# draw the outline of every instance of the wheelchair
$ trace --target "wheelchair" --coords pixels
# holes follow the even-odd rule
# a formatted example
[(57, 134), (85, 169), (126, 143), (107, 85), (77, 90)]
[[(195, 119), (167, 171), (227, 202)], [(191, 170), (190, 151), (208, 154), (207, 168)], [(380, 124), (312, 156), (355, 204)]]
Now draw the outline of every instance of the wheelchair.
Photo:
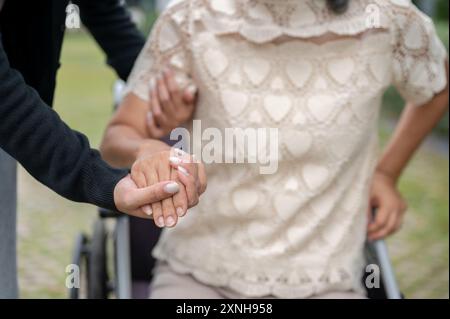
[[(129, 219), (121, 213), (103, 209), (99, 209), (99, 218), (95, 221), (92, 234), (90, 237), (83, 233), (79, 234), (75, 242), (72, 260), (72, 264), (77, 265), (80, 270), (80, 287), (69, 288), (69, 299), (106, 299), (113, 293), (117, 299), (127, 299), (131, 298), (131, 275), (130, 254), (129, 231)], [(113, 263), (114, 278), (110, 279), (111, 270), (108, 264), (111, 263), (110, 254), (111, 250), (113, 253)], [(107, 223), (108, 219), (115, 219), (115, 225), (113, 231), (110, 231)], [(113, 244), (112, 248), (107, 245)]]
[[(72, 264), (79, 266), (80, 283), (79, 287), (69, 288), (69, 299), (106, 299), (112, 297), (119, 299), (132, 299), (132, 262), (130, 244), (130, 217), (122, 213), (99, 208), (98, 211), (99, 217), (94, 223), (91, 236), (82, 233), (77, 236), (73, 251)], [(366, 242), (365, 249), (366, 265), (377, 265), (381, 279), (379, 287), (367, 288), (367, 295), (369, 299), (402, 299), (403, 297), (399, 289), (395, 275), (388, 253), (386, 244), (382, 239), (374, 242)], [(124, 84), (120, 79), (114, 86), (114, 95), (115, 107), (121, 102)], [(364, 284), (370, 275), (363, 268), (361, 279)]]

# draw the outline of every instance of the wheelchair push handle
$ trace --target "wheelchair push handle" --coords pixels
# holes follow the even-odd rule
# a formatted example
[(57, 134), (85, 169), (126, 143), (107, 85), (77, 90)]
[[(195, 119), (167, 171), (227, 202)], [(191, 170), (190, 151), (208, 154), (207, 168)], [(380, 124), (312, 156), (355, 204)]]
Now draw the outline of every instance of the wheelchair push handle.
[(388, 253), (387, 246), (384, 240), (377, 240), (372, 243), (375, 254), (376, 254), (381, 272), (381, 278), (383, 282), (385, 289), (386, 295), (388, 299), (402, 299), (402, 298), (396, 279), (395, 275)]
[[(383, 282), (385, 289), (386, 295), (388, 299), (402, 299), (402, 297), (395, 275), (392, 264), (390, 260), (386, 243), (382, 238), (371, 243), (377, 258), (381, 273), (381, 278)], [(372, 216), (375, 217), (377, 209), (373, 207), (372, 212)]]

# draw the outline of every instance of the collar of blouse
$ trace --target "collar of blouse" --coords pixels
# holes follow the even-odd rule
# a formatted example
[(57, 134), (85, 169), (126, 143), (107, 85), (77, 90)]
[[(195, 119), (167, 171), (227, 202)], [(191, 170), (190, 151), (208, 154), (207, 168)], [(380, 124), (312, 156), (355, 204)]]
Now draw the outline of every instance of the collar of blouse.
[[(210, 31), (216, 34), (225, 34), (238, 33), (248, 40), (257, 43), (269, 42), (281, 36), (285, 35), (290, 37), (303, 38), (317, 37), (327, 33), (332, 33), (338, 35), (355, 35), (363, 32), (370, 28), (367, 23), (371, 13), (369, 9), (374, 0), (350, 0), (348, 9), (345, 13), (337, 15), (329, 10), (326, 0), (197, 0), (203, 3), (196, 12), (194, 19), (200, 19)], [(388, 20), (381, 17), (379, 28), (385, 27)], [(378, 5), (393, 0), (376, 0)]]

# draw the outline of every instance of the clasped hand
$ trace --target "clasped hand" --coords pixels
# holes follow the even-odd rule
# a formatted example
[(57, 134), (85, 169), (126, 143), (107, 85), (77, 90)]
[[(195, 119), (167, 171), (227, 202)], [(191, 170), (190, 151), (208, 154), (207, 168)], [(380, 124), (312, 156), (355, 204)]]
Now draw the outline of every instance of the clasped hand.
[(199, 201), (199, 196), (206, 190), (206, 176), (204, 166), (201, 162), (196, 162), (192, 156), (178, 149), (173, 148), (169, 150), (146, 155), (144, 151), (133, 165), (131, 169), (131, 176), (139, 188), (143, 188), (164, 181), (170, 180), (174, 182), (168, 186), (178, 190), (173, 196), (160, 201), (145, 205), (141, 209), (144, 214), (149, 218), (153, 218), (157, 227), (171, 227), (175, 226), (179, 218), (185, 216), (187, 209), (196, 205)]
[(206, 176), (203, 164), (195, 162), (192, 156), (178, 149), (172, 149), (164, 143), (155, 140), (167, 134), (174, 128), (184, 123), (191, 118), (194, 109), (195, 95), (195, 86), (191, 85), (183, 90), (178, 85), (175, 80), (175, 72), (168, 68), (158, 76), (150, 92), (150, 107), (147, 117), (147, 129), (148, 137), (152, 139), (152, 143), (142, 142), (131, 169), (131, 174), (118, 184), (115, 191), (115, 201), (117, 208), (124, 213), (143, 218), (153, 218), (158, 227), (172, 227), (176, 225), (180, 217), (184, 216), (189, 208), (197, 204), (200, 196), (206, 189)]

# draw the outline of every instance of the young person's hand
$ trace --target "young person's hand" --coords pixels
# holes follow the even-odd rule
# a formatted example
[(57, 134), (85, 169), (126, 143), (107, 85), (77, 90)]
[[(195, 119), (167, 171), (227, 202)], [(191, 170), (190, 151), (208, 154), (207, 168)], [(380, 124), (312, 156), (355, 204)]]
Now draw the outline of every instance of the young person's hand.
[(160, 182), (147, 187), (139, 188), (129, 175), (128, 175), (118, 182), (114, 190), (114, 199), (116, 207), (121, 212), (134, 216), (144, 218), (152, 218), (143, 212), (141, 207), (156, 202), (160, 202), (160, 201), (173, 196), (179, 191), (179, 186), (176, 182), (170, 181)]
[(177, 183), (179, 190), (173, 197), (165, 199), (160, 202), (153, 203), (142, 207), (143, 212), (153, 218), (157, 226), (162, 227), (171, 227), (175, 226), (179, 217), (186, 215), (187, 209), (197, 205), (200, 196), (204, 191), (206, 187), (206, 176), (203, 165), (198, 163), (193, 162), (192, 157), (182, 151), (173, 149), (150, 154), (144, 150), (141, 151), (131, 169), (131, 176), (138, 186), (143, 188), (158, 183), (163, 180), (171, 180)]
[(372, 241), (383, 238), (397, 231), (402, 225), (404, 215), (407, 209), (407, 205), (399, 191), (397, 189), (395, 179), (384, 173), (376, 171), (372, 180), (370, 200), (370, 210), (375, 209), (376, 213), (374, 217), (371, 210), (369, 213), (368, 239)]
[(170, 133), (173, 129), (178, 127), (190, 120), (193, 114), (194, 110), (196, 91), (195, 86), (191, 85), (184, 89), (183, 93), (175, 79), (175, 73), (168, 67), (162, 74), (158, 76), (153, 86), (150, 91), (150, 101), (151, 109), (147, 115), (147, 128), (149, 133), (152, 138), (161, 138)]

